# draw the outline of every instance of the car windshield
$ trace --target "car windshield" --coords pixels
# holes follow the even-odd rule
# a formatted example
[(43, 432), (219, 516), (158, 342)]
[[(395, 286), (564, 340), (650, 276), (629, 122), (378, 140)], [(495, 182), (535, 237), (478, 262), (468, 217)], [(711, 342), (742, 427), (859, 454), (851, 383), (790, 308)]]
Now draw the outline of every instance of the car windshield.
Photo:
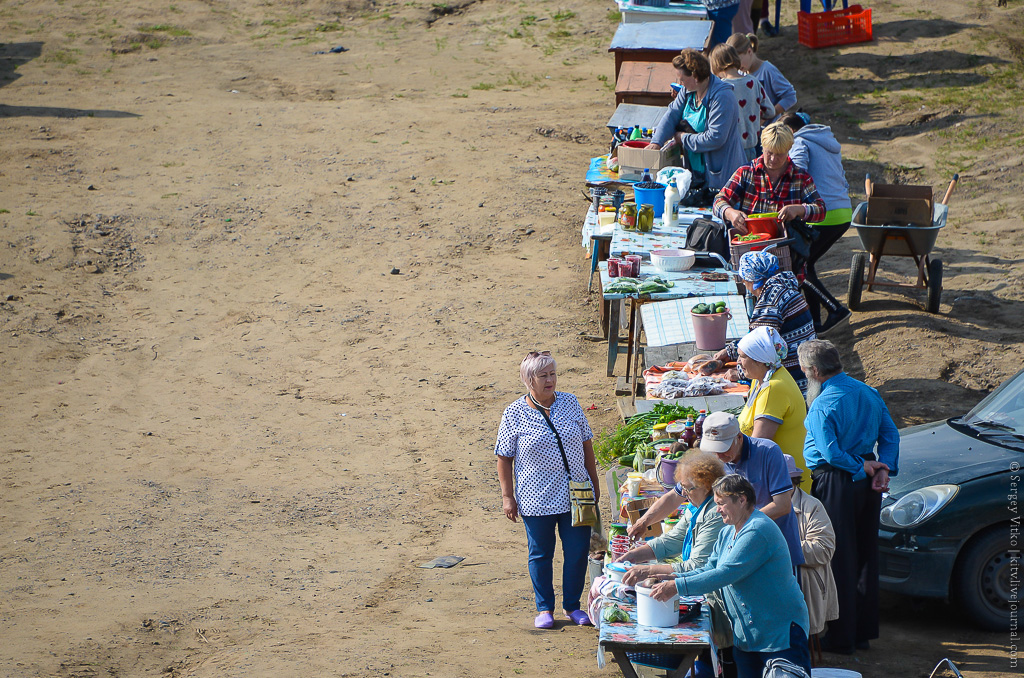
[(982, 434), (1000, 437), (1010, 437), (1024, 441), (1024, 371), (1021, 371), (993, 392), (962, 418), (961, 422)]

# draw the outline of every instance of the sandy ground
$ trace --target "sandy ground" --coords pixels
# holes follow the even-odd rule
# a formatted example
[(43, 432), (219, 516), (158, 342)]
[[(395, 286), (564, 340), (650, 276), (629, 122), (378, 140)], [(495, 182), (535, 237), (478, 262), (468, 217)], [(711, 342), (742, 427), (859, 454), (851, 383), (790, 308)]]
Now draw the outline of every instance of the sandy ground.
[[(610, 3), (604, 0), (411, 2), (203, 0), (118, 2), (9, 0), (0, 4), (0, 527), (0, 676), (598, 676), (591, 629), (534, 632), (523, 530), (502, 517), (491, 450), (501, 409), (519, 393), (517, 362), (528, 349), (553, 349), (559, 361), (561, 388), (598, 407), (590, 422), (597, 430), (615, 424), (611, 381), (604, 376), (603, 346), (583, 339), (597, 333), (597, 298), (585, 292), (588, 261), (579, 246), (583, 168), (606, 144), (605, 122), (613, 110)], [(874, 4), (876, 43), (812, 52), (796, 45), (794, 9), (786, 7), (784, 36), (766, 41), (763, 54), (790, 74), (811, 114), (834, 125), (846, 148), (851, 186), (860, 193), (864, 173), (943, 187), (955, 169), (964, 175), (936, 253), (948, 264), (941, 315), (924, 314), (917, 294), (870, 294), (840, 343), (853, 371), (881, 389), (901, 425), (957, 414), (1020, 367), (1022, 353), (1020, 107), (1013, 93), (1020, 72), (1022, 8), (939, 0), (925, 8), (903, 0)], [(836, 662), (871, 676), (924, 676), (940, 657), (951, 655), (971, 677), (1005, 675), (1007, 637), (966, 629), (947, 605), (888, 599), (883, 637), (870, 652)], [(826, 260), (827, 284), (844, 292), (855, 235), (849, 235)], [(415, 565), (447, 553), (467, 558), (454, 570), (420, 570)], [(911, 272), (897, 260), (889, 277)], [(349, 52), (315, 55), (340, 44)]]

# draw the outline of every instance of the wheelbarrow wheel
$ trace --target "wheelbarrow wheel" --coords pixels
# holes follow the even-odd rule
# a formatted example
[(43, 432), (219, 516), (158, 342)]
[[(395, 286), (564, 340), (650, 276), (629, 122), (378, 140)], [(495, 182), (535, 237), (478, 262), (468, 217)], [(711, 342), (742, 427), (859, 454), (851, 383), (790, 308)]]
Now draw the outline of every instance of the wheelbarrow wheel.
[(848, 306), (850, 310), (858, 310), (860, 304), (864, 281), (864, 272), (866, 264), (866, 257), (864, 253), (855, 253), (852, 259), (848, 292)]
[(926, 310), (931, 313), (939, 313), (942, 285), (942, 263), (940, 259), (935, 258), (930, 261), (928, 267), (928, 282), (927, 305)]

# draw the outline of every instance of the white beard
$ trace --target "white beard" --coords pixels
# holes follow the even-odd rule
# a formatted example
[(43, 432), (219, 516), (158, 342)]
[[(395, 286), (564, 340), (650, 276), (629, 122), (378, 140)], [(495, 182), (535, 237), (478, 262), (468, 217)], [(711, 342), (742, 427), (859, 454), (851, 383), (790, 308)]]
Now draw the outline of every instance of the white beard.
[(808, 376), (807, 382), (808, 381), (806, 396), (805, 397), (809, 409), (815, 399), (820, 395), (822, 388), (821, 382), (816, 381)]

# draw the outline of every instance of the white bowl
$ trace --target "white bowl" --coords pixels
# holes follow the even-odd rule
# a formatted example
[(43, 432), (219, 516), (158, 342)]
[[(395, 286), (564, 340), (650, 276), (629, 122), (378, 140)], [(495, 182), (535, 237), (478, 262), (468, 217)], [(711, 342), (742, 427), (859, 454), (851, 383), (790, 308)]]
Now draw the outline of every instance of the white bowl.
[(695, 252), (690, 250), (680, 249), (665, 249), (661, 250), (652, 251), (651, 256), (652, 263), (654, 267), (661, 271), (676, 272), (686, 271), (692, 267), (695, 261)]

